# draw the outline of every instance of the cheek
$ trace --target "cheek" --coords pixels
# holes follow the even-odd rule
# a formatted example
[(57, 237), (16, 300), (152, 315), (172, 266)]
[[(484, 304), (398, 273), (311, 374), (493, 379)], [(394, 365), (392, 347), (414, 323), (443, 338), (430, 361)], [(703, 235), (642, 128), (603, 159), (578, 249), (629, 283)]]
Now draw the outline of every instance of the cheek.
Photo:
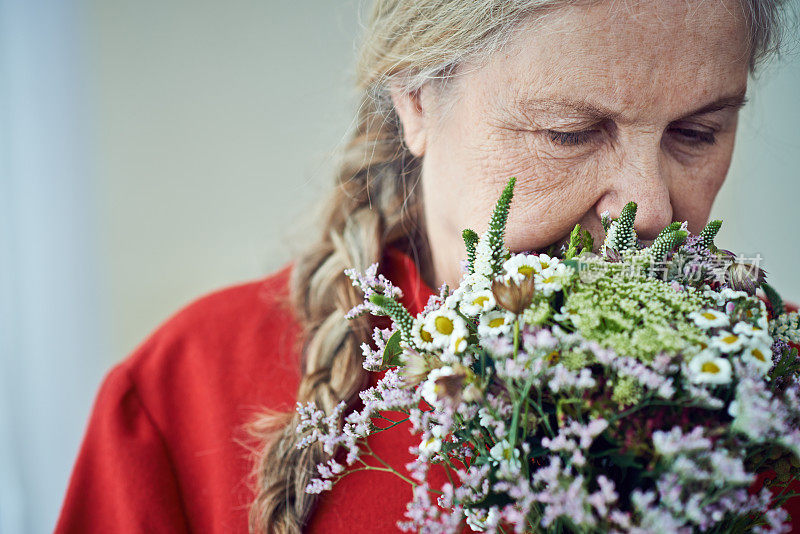
[(450, 232), (458, 232), (466, 226), (481, 232), (485, 231), (490, 214), (501, 191), (510, 177), (517, 176), (517, 182), (506, 234), (507, 244), (515, 251), (543, 248), (566, 235), (595, 203), (598, 197), (596, 173), (598, 166), (594, 160), (576, 161), (572, 158), (561, 155), (557, 147), (548, 148), (544, 143), (532, 141), (530, 132), (496, 131), (481, 132), (459, 143), (449, 143), (446, 149), (436, 151), (431, 170), (448, 177), (441, 179), (440, 194), (449, 194), (459, 206), (448, 207)]
[(708, 156), (689, 163), (672, 161), (670, 172), (670, 196), (673, 209), (673, 220), (688, 221), (690, 231), (696, 233), (702, 230), (707, 221), (716, 196), (723, 184), (730, 165), (733, 148), (733, 139), (719, 141), (713, 153)]

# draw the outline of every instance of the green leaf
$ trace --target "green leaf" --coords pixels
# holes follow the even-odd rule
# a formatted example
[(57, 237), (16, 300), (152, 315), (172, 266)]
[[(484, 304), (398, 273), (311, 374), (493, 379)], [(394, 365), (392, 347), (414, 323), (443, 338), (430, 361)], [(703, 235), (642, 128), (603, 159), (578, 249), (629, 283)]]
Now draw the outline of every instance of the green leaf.
[(381, 308), (393, 321), (396, 328), (400, 331), (404, 341), (410, 345), (412, 337), (411, 330), (413, 322), (413, 318), (405, 308), (405, 307), (390, 297), (379, 294), (373, 294), (369, 297), (369, 301)]
[(582, 243), (582, 230), (580, 224), (576, 224), (570, 234), (569, 243), (568, 248), (565, 254), (564, 258), (568, 260), (571, 259), (578, 254), (578, 248)]
[(594, 241), (592, 236), (589, 231), (583, 230), (583, 247), (580, 254), (587, 252), (591, 253), (593, 251)]
[(499, 273), (506, 258), (504, 256), (504, 238), (510, 206), (513, 196), (514, 187), (516, 182), (516, 177), (511, 177), (508, 182), (496, 204), (489, 223), (489, 228), (486, 236), (491, 254), (493, 273)]
[(765, 293), (767, 298), (773, 309), (773, 313), (775, 317), (776, 317), (785, 313), (785, 306), (783, 300), (775, 289), (768, 283), (764, 282), (761, 286)]
[(382, 362), (384, 366), (395, 367), (402, 365), (401, 357), (403, 350), (400, 344), (401, 338), (401, 334), (400, 330), (396, 330), (387, 341), (386, 344), (383, 355)]
[(800, 370), (800, 365), (797, 360), (798, 351), (796, 348), (792, 348), (791, 350), (784, 352), (778, 362), (774, 366), (768, 375), (774, 379), (795, 374)]
[(649, 248), (652, 257), (655, 262), (662, 262), (668, 254), (684, 242), (688, 236), (687, 232), (683, 230), (669, 230), (669, 225), (665, 230), (661, 232), (653, 242)]
[(622, 209), (619, 217), (611, 223), (609, 230), (607, 231), (606, 238), (604, 243), (606, 248), (611, 248), (620, 252), (636, 248), (637, 238), (634, 228), (637, 206), (636, 202), (628, 202)]
[(677, 221), (671, 223), (663, 229), (659, 233), (656, 239), (664, 237), (673, 232), (680, 230), (682, 223)]
[(462, 233), (463, 240), (464, 240), (467, 253), (468, 266), (468, 270), (470, 274), (474, 273), (475, 256), (476, 252), (476, 246), (479, 238), (476, 232), (470, 229), (465, 229)]
[(602, 213), (601, 221), (605, 234), (609, 231), (612, 221), (609, 216), (607, 212)]
[(701, 244), (705, 247), (713, 251), (715, 250), (714, 239), (719, 231), (723, 222), (719, 220), (714, 220), (709, 222), (699, 235), (701, 239)]

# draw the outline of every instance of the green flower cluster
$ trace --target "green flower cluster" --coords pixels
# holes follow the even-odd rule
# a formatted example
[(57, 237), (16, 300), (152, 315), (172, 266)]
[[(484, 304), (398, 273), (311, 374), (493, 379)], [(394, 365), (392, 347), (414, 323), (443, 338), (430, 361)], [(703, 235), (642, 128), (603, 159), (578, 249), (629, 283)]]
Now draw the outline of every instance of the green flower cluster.
[(713, 304), (710, 299), (691, 287), (676, 290), (665, 282), (645, 276), (623, 276), (626, 264), (602, 264), (606, 268), (594, 279), (575, 284), (567, 291), (564, 305), (575, 328), (581, 335), (617, 352), (647, 362), (660, 352), (675, 355), (692, 347), (707, 346), (711, 341), (688, 317), (689, 313), (698, 311)]

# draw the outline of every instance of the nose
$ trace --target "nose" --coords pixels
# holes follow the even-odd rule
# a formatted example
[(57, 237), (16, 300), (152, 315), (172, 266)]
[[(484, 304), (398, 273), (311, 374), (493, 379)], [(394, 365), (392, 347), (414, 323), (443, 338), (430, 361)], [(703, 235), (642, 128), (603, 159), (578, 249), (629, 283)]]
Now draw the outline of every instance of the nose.
[(637, 202), (637, 211), (634, 227), (640, 240), (653, 240), (663, 228), (672, 222), (673, 213), (668, 182), (658, 142), (649, 142), (644, 146), (640, 145), (623, 156), (614, 168), (609, 170), (611, 174), (608, 188), (596, 207), (598, 217), (607, 210), (612, 218), (618, 217), (623, 207), (630, 201)]

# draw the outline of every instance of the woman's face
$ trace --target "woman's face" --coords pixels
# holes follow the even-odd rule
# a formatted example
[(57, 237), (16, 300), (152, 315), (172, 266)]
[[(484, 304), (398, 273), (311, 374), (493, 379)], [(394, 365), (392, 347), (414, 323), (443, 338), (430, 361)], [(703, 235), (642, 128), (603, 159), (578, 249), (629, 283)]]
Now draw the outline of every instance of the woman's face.
[(565, 238), (577, 222), (592, 233), (597, 247), (603, 237), (601, 214), (607, 209), (614, 218), (629, 200), (638, 203), (636, 229), (641, 239), (650, 240), (671, 221), (688, 221), (690, 231), (698, 232), (707, 221), (713, 200), (723, 182), (731, 160), (738, 115), (746, 91), (749, 59), (745, 21), (736, 2), (729, 0), (694, 1), (647, 0), (639, 2), (606, 2), (558, 9), (537, 25), (523, 26), (508, 45), (484, 66), (465, 64), (443, 94), (428, 85), (415, 94), (392, 93), (410, 152), (423, 157), (422, 184), (425, 220), (432, 251), (435, 282), (456, 285), (461, 278), (460, 261), (465, 255), (460, 232), (467, 227), (483, 233), (496, 200), (510, 176), (518, 177), (505, 240), (512, 251), (542, 249)]

